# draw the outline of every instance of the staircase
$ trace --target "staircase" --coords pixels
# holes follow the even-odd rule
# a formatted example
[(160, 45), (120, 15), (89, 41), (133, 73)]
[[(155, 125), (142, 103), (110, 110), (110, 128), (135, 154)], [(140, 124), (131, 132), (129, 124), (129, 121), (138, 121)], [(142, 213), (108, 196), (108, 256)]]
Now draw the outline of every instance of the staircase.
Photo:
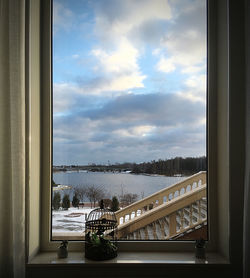
[(155, 193), (116, 212), (116, 217), (118, 221), (117, 234), (118, 239), (129, 240), (171, 240), (176, 239), (189, 232), (198, 229), (207, 224), (207, 212), (206, 189), (206, 172), (200, 172), (188, 178), (169, 187)]

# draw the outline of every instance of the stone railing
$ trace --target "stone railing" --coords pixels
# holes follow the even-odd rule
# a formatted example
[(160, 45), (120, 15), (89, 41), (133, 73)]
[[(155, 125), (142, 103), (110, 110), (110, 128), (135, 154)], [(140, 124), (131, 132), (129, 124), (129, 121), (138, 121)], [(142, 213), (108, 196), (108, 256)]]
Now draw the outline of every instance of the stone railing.
[[(200, 224), (206, 220), (206, 215), (204, 218), (201, 213), (201, 207), (202, 201), (206, 196), (206, 184), (203, 184), (177, 197), (176, 197), (169, 201), (160, 205), (151, 210), (147, 211), (141, 215), (131, 220), (119, 225), (117, 229), (117, 235), (118, 239), (127, 238), (127, 235), (139, 230), (162, 219), (168, 219), (168, 223), (169, 231), (162, 239), (169, 239), (184, 231), (193, 227)], [(184, 209), (189, 207), (189, 221), (188, 225), (184, 225)], [(196, 221), (193, 221), (193, 204), (196, 204)]]
[(185, 207), (184, 207), (173, 213), (169, 216), (169, 235), (164, 239), (169, 239), (174, 238), (179, 235), (185, 233), (186, 231), (190, 231), (190, 229), (192, 229), (203, 224), (207, 224), (207, 200), (205, 196), (203, 198), (192, 203)]
[(124, 223), (145, 213), (163, 204), (167, 203), (180, 196), (187, 192), (192, 191), (196, 188), (200, 187), (206, 183), (206, 173), (207, 172), (203, 171), (198, 173), (187, 178), (186, 179), (166, 188), (159, 191), (147, 197), (128, 206), (116, 212), (116, 217), (119, 225)]

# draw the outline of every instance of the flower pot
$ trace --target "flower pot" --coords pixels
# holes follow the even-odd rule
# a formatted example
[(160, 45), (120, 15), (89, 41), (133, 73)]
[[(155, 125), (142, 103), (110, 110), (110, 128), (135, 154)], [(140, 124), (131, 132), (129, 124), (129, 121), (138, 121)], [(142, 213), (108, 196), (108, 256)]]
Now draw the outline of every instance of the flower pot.
[(195, 257), (199, 259), (205, 259), (206, 258), (205, 253), (205, 247), (195, 247)]

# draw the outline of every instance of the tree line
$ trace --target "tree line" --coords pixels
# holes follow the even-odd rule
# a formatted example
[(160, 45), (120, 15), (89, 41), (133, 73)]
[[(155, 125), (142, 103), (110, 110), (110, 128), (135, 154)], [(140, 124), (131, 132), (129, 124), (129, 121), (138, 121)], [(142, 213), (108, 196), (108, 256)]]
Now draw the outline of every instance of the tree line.
[(168, 159), (164, 160), (160, 159), (157, 161), (154, 160), (150, 162), (145, 162), (138, 164), (134, 163), (132, 170), (132, 173), (137, 174), (145, 173), (146, 174), (156, 174), (169, 176), (180, 175), (191, 175), (196, 173), (200, 171), (206, 171), (207, 167), (207, 160), (205, 156), (201, 156), (203, 157), (186, 157), (188, 158), (177, 157), (170, 159)]
[(129, 171), (136, 174), (144, 173), (147, 174), (157, 174), (169, 176), (178, 175), (178, 174), (183, 175), (191, 175), (200, 171), (205, 171), (207, 167), (207, 163), (205, 155), (200, 157), (187, 157), (185, 158), (181, 157), (177, 157), (169, 159), (165, 159), (153, 160), (149, 162), (138, 163), (134, 163), (128, 162), (105, 165), (98, 164), (82, 165), (54, 166), (53, 171), (81, 170), (85, 170), (95, 172), (120, 172)]

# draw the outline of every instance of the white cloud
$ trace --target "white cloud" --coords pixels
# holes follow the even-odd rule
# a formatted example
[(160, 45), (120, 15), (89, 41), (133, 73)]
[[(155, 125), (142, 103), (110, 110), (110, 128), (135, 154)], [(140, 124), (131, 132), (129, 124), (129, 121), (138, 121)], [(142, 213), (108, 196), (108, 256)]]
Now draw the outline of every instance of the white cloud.
[(139, 54), (137, 49), (124, 37), (120, 41), (114, 51), (106, 51), (100, 48), (94, 49), (90, 52), (94, 55), (98, 62), (94, 70), (99, 71), (104, 75), (108, 76), (105, 83), (103, 82), (94, 88), (92, 88), (92, 93), (96, 94), (100, 94), (106, 92), (124, 91), (135, 88), (140, 88), (144, 87), (143, 80), (147, 77), (140, 72), (138, 64)]
[[(204, 68), (206, 51), (205, 32), (201, 26), (202, 15), (205, 15), (204, 6), (202, 1), (184, 1), (185, 3), (178, 1), (159, 0), (151, 1), (153, 0), (136, 1), (130, 0), (118, 2), (114, 0), (107, 0), (96, 5), (96, 25), (95, 30), (98, 37), (100, 39), (101, 47), (93, 49), (92, 53), (99, 61), (99, 66), (95, 66), (95, 71), (102, 70), (107, 73), (115, 73), (114, 78), (109, 80), (94, 92), (99, 94), (102, 91), (119, 91), (144, 87), (143, 80), (147, 77), (142, 74), (139, 68), (138, 61), (143, 54), (145, 43), (145, 36), (154, 38), (154, 49), (151, 54), (159, 56), (159, 60), (155, 66), (156, 70), (166, 73), (174, 72), (178, 66), (182, 73), (192, 74), (198, 73)], [(158, 21), (161, 22), (160, 29), (161, 29), (160, 36), (154, 36), (154, 29), (149, 28)], [(142, 48), (138, 41), (141, 39), (144, 43)], [(152, 30), (147, 32), (144, 30)], [(138, 35), (134, 37), (131, 35)]]
[(165, 46), (168, 52), (172, 58), (175, 63), (180, 65), (184, 67), (188, 67), (193, 66), (199, 63), (202, 63), (205, 59), (206, 54), (206, 50), (205, 29), (203, 34), (199, 33), (194, 30), (188, 30), (180, 34), (173, 32), (167, 39), (163, 40), (162, 45)]
[(167, 73), (172, 72), (176, 69), (176, 67), (174, 63), (172, 58), (168, 59), (167, 59), (163, 57), (161, 57), (161, 58), (157, 64), (156, 67), (157, 70), (163, 72)]
[(70, 110), (74, 104), (75, 102), (75, 95), (77, 94), (76, 89), (73, 85), (66, 83), (54, 83), (53, 86), (53, 110), (54, 114), (59, 113), (64, 113)]
[(185, 83), (188, 87), (193, 88), (198, 88), (205, 91), (206, 89), (206, 75), (196, 75), (192, 76), (185, 81)]
[(137, 138), (144, 137), (150, 135), (156, 128), (155, 126), (147, 125), (138, 125), (130, 128), (122, 129), (113, 130), (115, 131), (112, 133), (120, 137), (127, 138), (125, 137)]
[(157, 127), (153, 126), (147, 125), (143, 125), (141, 126), (137, 126), (132, 129), (133, 134), (136, 136), (142, 136), (144, 137), (151, 134), (155, 129)]
[(103, 1), (103, 3), (97, 7), (96, 27), (96, 31), (100, 38), (106, 40), (112, 38), (112, 40), (115, 38), (119, 39), (120, 36), (125, 36), (134, 28), (145, 22), (152, 20), (167, 20), (171, 18), (171, 9), (169, 5), (168, 0), (141, 0), (133, 1), (135, 0), (118, 1), (113, 0), (109, 1)]
[(116, 73), (133, 72), (137, 71), (138, 73), (139, 68), (137, 64), (137, 60), (139, 56), (138, 50), (125, 38), (122, 38), (118, 45), (116, 50), (109, 53), (107, 52), (102, 49), (96, 49), (92, 50), (92, 54), (99, 60), (101, 70), (104, 70), (105, 72), (112, 73)]
[(118, 96), (122, 93), (123, 94), (128, 93), (125, 91), (135, 88), (143, 88), (144, 86), (143, 81), (146, 77), (146, 76), (138, 74), (139, 73), (133, 73), (129, 74), (124, 74), (117, 76), (114, 77), (110, 79), (109, 78), (103, 79), (99, 82), (97, 81), (96, 83), (92, 84), (86, 84), (81, 86), (76, 90), (81, 94), (105, 96), (106, 97), (115, 95)]
[(145, 75), (141, 75), (136, 73), (133, 74), (125, 75), (115, 78), (110, 84), (111, 85), (107, 85), (102, 88), (101, 87), (101, 91), (124, 91), (134, 88), (140, 88), (144, 87), (143, 82), (143, 81), (146, 77)]
[(159, 63), (160, 63), (162, 59), (170, 59), (171, 61), (172, 68), (179, 66), (182, 73), (191, 73), (198, 72), (204, 69), (206, 58), (206, 12), (204, 2), (200, 0), (201, 1), (171, 1), (170, 4), (173, 11), (173, 20), (167, 33), (161, 38), (160, 45), (160, 50), (156, 50), (159, 52), (164, 53), (164, 58), (161, 57)]
[(180, 72), (185, 73), (191, 74), (203, 71), (205, 70), (205, 64), (201, 66), (190, 66), (183, 68), (184, 69)]
[(194, 75), (186, 79), (185, 83), (186, 87), (187, 87), (185, 91), (177, 93), (182, 97), (188, 99), (194, 102), (200, 102), (205, 103), (206, 101), (206, 75), (202, 74), (203, 75)]

